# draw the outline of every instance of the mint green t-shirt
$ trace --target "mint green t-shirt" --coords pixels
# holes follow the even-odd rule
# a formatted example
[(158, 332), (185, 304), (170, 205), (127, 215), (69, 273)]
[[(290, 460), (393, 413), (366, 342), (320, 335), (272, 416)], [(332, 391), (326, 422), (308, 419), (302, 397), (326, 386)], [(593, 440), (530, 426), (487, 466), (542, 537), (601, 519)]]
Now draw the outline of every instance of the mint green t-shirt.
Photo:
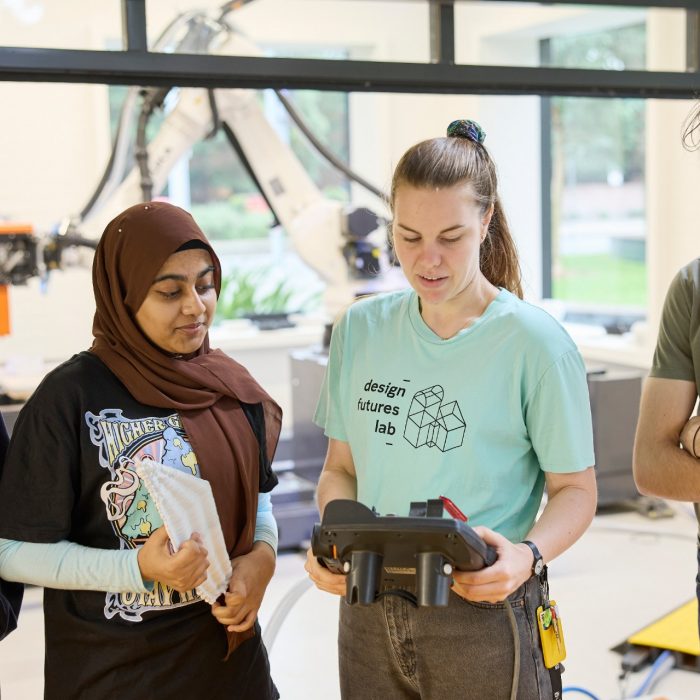
[(349, 443), (356, 469), (359, 501), (383, 514), (407, 515), (411, 502), (447, 496), (468, 516), (470, 525), (486, 525), (514, 541), (522, 540), (534, 523), (544, 489), (544, 472), (578, 472), (594, 464), (591, 418), (585, 370), (580, 354), (564, 329), (544, 311), (502, 289), (480, 318), (450, 339), (441, 339), (423, 322), (414, 290), (405, 290), (368, 298), (353, 304), (334, 328), (326, 374), (315, 418), (328, 437)]

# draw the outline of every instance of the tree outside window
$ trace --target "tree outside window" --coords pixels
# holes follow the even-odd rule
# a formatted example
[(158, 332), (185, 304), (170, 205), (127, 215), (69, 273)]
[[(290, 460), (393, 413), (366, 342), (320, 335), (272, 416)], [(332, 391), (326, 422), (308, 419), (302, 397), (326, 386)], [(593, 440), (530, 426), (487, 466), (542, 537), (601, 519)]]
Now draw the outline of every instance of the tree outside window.
[[(644, 307), (646, 299), (644, 165), (645, 155), (645, 120), (644, 101), (637, 99), (581, 98), (558, 97), (543, 101), (549, 108), (551, 143), (551, 289), (553, 298), (586, 305), (601, 305), (621, 307)], [(614, 70), (645, 69), (646, 28), (643, 24), (588, 34), (554, 37), (548, 41), (549, 63), (556, 66)]]

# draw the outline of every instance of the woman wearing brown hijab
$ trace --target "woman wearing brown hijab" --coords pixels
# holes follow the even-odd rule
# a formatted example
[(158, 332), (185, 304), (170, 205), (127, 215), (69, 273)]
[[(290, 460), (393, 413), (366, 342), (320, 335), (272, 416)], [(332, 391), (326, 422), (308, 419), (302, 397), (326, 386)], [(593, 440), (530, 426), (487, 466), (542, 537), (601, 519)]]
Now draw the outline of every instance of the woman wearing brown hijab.
[[(173, 205), (152, 202), (128, 208), (108, 225), (94, 255), (93, 282), (96, 304), (93, 348), (75, 356), (48, 375), (25, 406), (16, 423), (0, 487), (0, 549), (0, 576), (43, 586), (46, 635), (45, 698), (226, 698), (262, 700), (278, 698), (255, 616), (275, 567), (275, 534), (268, 493), (277, 482), (270, 467), (281, 425), (281, 410), (241, 365), (209, 345), (208, 330), (214, 315), (221, 273), (218, 259), (191, 215)], [(207, 553), (196, 533), (173, 553), (156, 507), (132, 462), (145, 457), (209, 481), (233, 571), (228, 594), (211, 607), (193, 590), (206, 579)]]

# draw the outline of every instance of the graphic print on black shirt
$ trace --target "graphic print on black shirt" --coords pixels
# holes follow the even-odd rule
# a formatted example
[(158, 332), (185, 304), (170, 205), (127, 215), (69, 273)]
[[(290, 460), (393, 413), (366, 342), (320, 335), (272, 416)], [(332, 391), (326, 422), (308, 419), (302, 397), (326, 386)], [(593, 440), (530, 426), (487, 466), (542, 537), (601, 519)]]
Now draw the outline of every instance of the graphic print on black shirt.
[[(413, 393), (403, 431), (403, 438), (417, 449), (421, 447), (436, 448), (443, 452), (462, 446), (466, 431), (466, 424), (457, 400), (444, 403), (445, 393), (442, 385), (436, 384)], [(370, 378), (363, 386), (364, 393), (381, 393), (389, 400), (405, 398), (407, 389), (391, 382), (380, 383)], [(358, 398), (356, 410), (400, 417), (400, 407), (393, 403), (373, 401), (372, 398)], [(388, 436), (395, 436), (397, 427), (390, 420), (392, 419), (375, 419), (374, 432)], [(405, 384), (411, 381), (404, 379)]]
[[(162, 520), (148, 491), (134, 469), (134, 460), (147, 458), (171, 468), (199, 477), (200, 473), (195, 454), (188, 443), (178, 414), (162, 417), (131, 418), (124, 416), (121, 409), (104, 409), (97, 415), (87, 411), (85, 417), (92, 443), (99, 449), (99, 465), (108, 470), (111, 478), (100, 488), (100, 497), (105, 506), (105, 514), (120, 542), (120, 550), (133, 549), (143, 544), (154, 530), (162, 526)], [(201, 600), (195, 590), (180, 593), (156, 581), (150, 593), (107, 593), (104, 612), (108, 620), (117, 615), (123, 619), (135, 622), (141, 621), (143, 613), (149, 610), (174, 608)]]

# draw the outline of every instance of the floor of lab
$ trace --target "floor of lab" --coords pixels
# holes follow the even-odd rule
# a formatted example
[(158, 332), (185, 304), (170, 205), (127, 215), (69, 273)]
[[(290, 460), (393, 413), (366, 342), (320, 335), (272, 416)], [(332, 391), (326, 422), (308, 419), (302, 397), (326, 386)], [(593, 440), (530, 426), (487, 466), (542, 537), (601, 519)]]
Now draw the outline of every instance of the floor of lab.
[[(610, 649), (636, 631), (692, 598), (695, 592), (697, 523), (691, 510), (684, 504), (674, 504), (676, 517), (651, 520), (633, 511), (597, 516), (585, 537), (550, 566), (551, 595), (558, 600), (566, 628), (568, 657), (563, 685), (581, 686), (602, 700), (631, 697), (646, 674), (642, 671), (630, 677), (624, 696), (619, 685), (620, 657)], [(336, 669), (337, 599), (304, 584), (303, 555), (299, 553), (280, 554), (277, 569), (259, 616), (266, 636), (276, 629), (270, 653), (273, 676), (284, 700), (334, 700), (339, 697)], [(0, 644), (0, 682), (3, 700), (37, 700), (42, 697), (43, 629), (40, 588), (27, 590), (18, 630)], [(670, 700), (695, 700), (700, 697), (700, 674), (676, 669), (659, 681), (652, 696)], [(280, 613), (296, 598), (286, 617)], [(570, 692), (564, 698), (581, 698), (582, 694)]]

